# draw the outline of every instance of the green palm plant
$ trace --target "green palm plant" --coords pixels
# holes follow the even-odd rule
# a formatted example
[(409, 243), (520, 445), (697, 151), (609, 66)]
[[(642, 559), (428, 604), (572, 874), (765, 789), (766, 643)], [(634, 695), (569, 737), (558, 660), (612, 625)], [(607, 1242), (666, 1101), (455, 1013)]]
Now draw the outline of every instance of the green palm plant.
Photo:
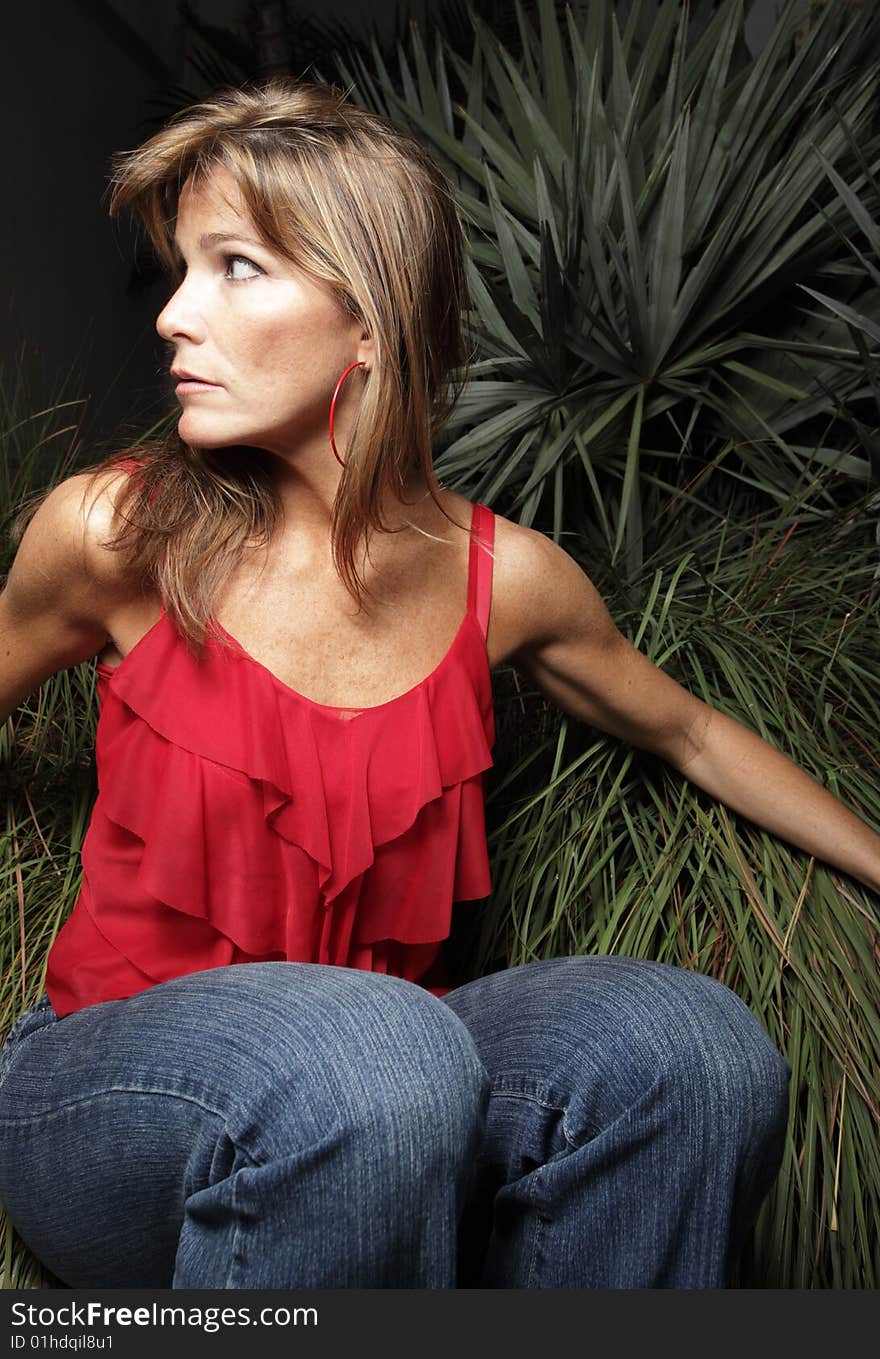
[(580, 30), (569, 10), (561, 23), (551, 0), (539, 0), (536, 32), (517, 3), (524, 56), (517, 62), (475, 15), (473, 57), (467, 63), (437, 37), (432, 64), (416, 28), (411, 29), (411, 57), (398, 50), (399, 79), (392, 78), (379, 52), (339, 60), (339, 73), (358, 100), (408, 125), (445, 165), (469, 229), (475, 362), (470, 383), (447, 429), (437, 471), (473, 495), (561, 537), (569, 505), (586, 501), (604, 529), (612, 559), (637, 572), (642, 559), (642, 487), (653, 477), (664, 481), (686, 442), (695, 468), (705, 461), (703, 444), (725, 434), (716, 465), (759, 486), (780, 504), (805, 467), (830, 464), (857, 483), (869, 474), (862, 451), (833, 433), (839, 407), (863, 398), (859, 358), (837, 317), (807, 313), (794, 285), (812, 282), (840, 259), (840, 243), (830, 229), (847, 211), (827, 183), (825, 163), (857, 191), (871, 183), (852, 146), (870, 168), (880, 164), (875, 109), (880, 14), (866, 10), (847, 25), (831, 6), (792, 56), (798, 6), (791, 0), (758, 58), (744, 57), (742, 0), (725, 0), (690, 44), (687, 7), (665, 0), (647, 31), (635, 5), (623, 35), (606, 6), (591, 4)]
[[(863, 241), (861, 246), (835, 222), (828, 223), (848, 251), (850, 258), (849, 265), (841, 262), (841, 273), (869, 280), (873, 286), (869, 295), (872, 302), (880, 295), (880, 228), (877, 217), (877, 206), (880, 201), (880, 186), (858, 147), (854, 146), (870, 190), (871, 208), (840, 175), (820, 152), (816, 153), (849, 214), (852, 226)], [(875, 314), (870, 315), (841, 300), (800, 284), (802, 290), (843, 321), (858, 352), (862, 371), (876, 411), (880, 411), (880, 324)], [(860, 439), (870, 462), (875, 485), (880, 464), (880, 435), (877, 428), (857, 419), (851, 411), (849, 417), (856, 438)]]
[[(880, 289), (880, 269), (876, 266), (880, 255), (880, 226), (859, 196), (841, 177), (821, 153), (817, 154), (853, 220), (865, 236), (870, 254), (866, 255), (849, 237), (844, 235), (836, 223), (829, 223), (848, 247), (862, 269), (872, 280), (875, 288)], [(808, 293), (876, 343), (880, 344), (880, 327), (876, 320), (845, 305), (838, 300), (799, 284)], [(869, 168), (865, 165), (865, 174), (872, 191), (874, 203), (880, 200), (880, 188)], [(869, 361), (876, 375), (878, 365), (876, 356), (871, 356), (865, 348), (862, 354), (867, 368)]]

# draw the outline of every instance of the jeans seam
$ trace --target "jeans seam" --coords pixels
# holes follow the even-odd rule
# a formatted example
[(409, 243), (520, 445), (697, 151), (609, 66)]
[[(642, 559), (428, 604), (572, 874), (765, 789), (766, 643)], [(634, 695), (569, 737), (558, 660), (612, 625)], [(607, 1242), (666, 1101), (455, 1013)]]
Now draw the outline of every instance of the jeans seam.
[[(16, 1119), (0, 1118), (0, 1127), (19, 1127), (23, 1125), (37, 1126), (53, 1117), (63, 1109), (86, 1105), (111, 1093), (147, 1094), (173, 1098), (196, 1105), (221, 1120), (226, 1125), (227, 1115), (199, 1098), (176, 1091), (147, 1087), (122, 1086), (114, 1085), (83, 1096), (62, 1101), (47, 1113), (28, 1116)], [(240, 1148), (253, 1164), (257, 1164), (245, 1147)]]
[(6, 1060), (6, 1069), (11, 1069), (17, 1055), (24, 1050), (23, 1045), (32, 1040), (36, 1040), (40, 1035), (49, 1031), (50, 1025), (39, 1025), (32, 1029), (17, 1033), (13, 1032), (14, 1026), (9, 1032), (0, 1049), (0, 1053)]
[(556, 1112), (565, 1113), (565, 1107), (540, 1098), (526, 1092), (492, 1088), (491, 1097), (502, 1096), (506, 1098), (525, 1099), (542, 1107)]
[(232, 1279), (236, 1269), (236, 1254), (241, 1224), (238, 1208), (237, 1181), (236, 1174), (234, 1173), (230, 1176), (232, 1201), (231, 1206), (235, 1222), (233, 1237), (230, 1249), (230, 1261), (224, 1288), (228, 1289), (233, 1287)]
[[(537, 1197), (546, 1165), (533, 1170), (529, 1191), (534, 1221), (534, 1228), (531, 1252), (527, 1275), (527, 1288), (534, 1287), (537, 1274), (537, 1263), (545, 1222)], [(507, 1090), (493, 1086), (492, 1095), (516, 1099), (526, 1100), (542, 1108), (562, 1114), (562, 1128), (566, 1141), (572, 1150), (578, 1149), (565, 1128), (566, 1107), (521, 1090)]]
[(535, 1172), (533, 1181), (530, 1187), (530, 1195), (534, 1218), (534, 1228), (532, 1248), (527, 1278), (527, 1287), (531, 1288), (535, 1286), (537, 1256), (544, 1225), (544, 1221), (536, 1201), (537, 1188), (543, 1172), (543, 1166)]
[(565, 1119), (568, 1111), (567, 1106), (562, 1106), (521, 1091), (512, 1091), (501, 1088), (493, 1088), (490, 1095), (528, 1100), (542, 1108), (557, 1112), (562, 1114), (561, 1126), (566, 1141), (573, 1150), (578, 1150), (581, 1144), (572, 1135), (567, 1128)]

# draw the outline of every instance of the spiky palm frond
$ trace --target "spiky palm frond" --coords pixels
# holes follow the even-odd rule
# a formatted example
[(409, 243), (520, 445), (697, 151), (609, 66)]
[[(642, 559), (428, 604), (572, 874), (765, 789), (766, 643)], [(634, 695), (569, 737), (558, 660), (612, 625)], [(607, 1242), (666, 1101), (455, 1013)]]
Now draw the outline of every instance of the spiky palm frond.
[(355, 97), (408, 125), (434, 152), (454, 182), (470, 235), (471, 327), (476, 359), (469, 388), (449, 422), (437, 471), (467, 492), (559, 537), (567, 504), (586, 499), (603, 521), (614, 557), (637, 569), (640, 562), (643, 476), (665, 475), (672, 429), (688, 428), (695, 456), (722, 431), (730, 441), (724, 467), (762, 487), (778, 502), (807, 467), (830, 463), (844, 476), (863, 481), (870, 468), (856, 437), (841, 442), (840, 413), (865, 399), (863, 359), (839, 317), (807, 307), (798, 283), (811, 286), (832, 270), (850, 298), (877, 312), (859, 279), (841, 272), (846, 255), (835, 232), (848, 211), (826, 176), (829, 167), (857, 193), (875, 194), (880, 142), (873, 128), (880, 15), (866, 10), (846, 25), (831, 5), (794, 51), (799, 12), (790, 0), (759, 57), (744, 56), (742, 0), (725, 0), (691, 42), (687, 8), (665, 0), (648, 30), (632, 16), (623, 35), (605, 6), (591, 5), (580, 28), (569, 11), (563, 23), (550, 0), (539, 0), (537, 30), (518, 6), (523, 56), (516, 61), (475, 14), (473, 56), (467, 62), (436, 38), (430, 61), (417, 29), (392, 75), (379, 52), (339, 66)]

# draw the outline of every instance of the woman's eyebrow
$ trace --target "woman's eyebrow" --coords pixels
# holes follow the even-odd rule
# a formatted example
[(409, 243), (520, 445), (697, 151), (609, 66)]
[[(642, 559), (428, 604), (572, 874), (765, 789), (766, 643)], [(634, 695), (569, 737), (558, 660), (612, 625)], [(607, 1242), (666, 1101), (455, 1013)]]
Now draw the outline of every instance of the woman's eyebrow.
[[(225, 232), (212, 232), (202, 234), (199, 239), (199, 247), (204, 250), (220, 244), (234, 241), (255, 246), (262, 249), (266, 248), (262, 242), (241, 234)], [(170, 242), (177, 257), (181, 259), (182, 255), (176, 236)]]

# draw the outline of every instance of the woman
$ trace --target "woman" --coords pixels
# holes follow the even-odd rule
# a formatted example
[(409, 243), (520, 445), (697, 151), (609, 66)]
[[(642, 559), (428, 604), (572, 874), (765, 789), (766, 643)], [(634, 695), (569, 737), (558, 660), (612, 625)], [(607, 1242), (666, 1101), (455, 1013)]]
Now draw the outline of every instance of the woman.
[(61, 483), (43, 500), (24, 533), (0, 603), (0, 718), (56, 671), (97, 655), (101, 710), (96, 751), (100, 791), (83, 851), (83, 890), (49, 954), (45, 995), (15, 1025), (0, 1055), (0, 1199), (25, 1242), (63, 1282), (76, 1287), (722, 1287), (782, 1158), (790, 1068), (746, 1006), (717, 980), (666, 965), (620, 957), (561, 957), (513, 968), (450, 990), (443, 955), (453, 902), (489, 895), (481, 781), (493, 758), (491, 669), (512, 662), (567, 713), (663, 756), (713, 795), (807, 850), (876, 885), (880, 838), (782, 755), (666, 677), (620, 635), (584, 572), (554, 543), (437, 484), (430, 443), (450, 404), (449, 373), (462, 373), (463, 242), (448, 183), (411, 137), (333, 90), (278, 80), (194, 105), (118, 165), (111, 211), (136, 208), (179, 284), (156, 323), (171, 355), (181, 413), (175, 438)]

